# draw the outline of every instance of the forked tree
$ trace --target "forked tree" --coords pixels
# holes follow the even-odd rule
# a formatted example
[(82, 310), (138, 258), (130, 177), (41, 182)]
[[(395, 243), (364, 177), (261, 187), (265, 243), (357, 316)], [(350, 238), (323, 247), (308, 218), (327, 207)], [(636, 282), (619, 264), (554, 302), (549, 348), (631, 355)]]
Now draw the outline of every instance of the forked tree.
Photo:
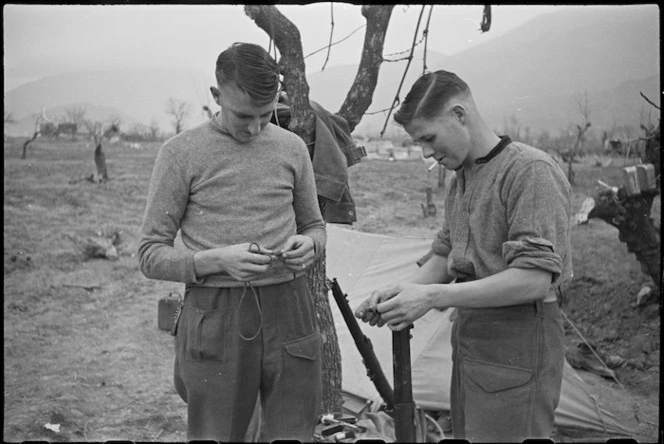
[(172, 117), (172, 122), (174, 126), (175, 134), (179, 134), (184, 128), (184, 122), (188, 117), (190, 113), (190, 105), (188, 102), (179, 100), (172, 97), (170, 97), (167, 102), (166, 107), (166, 113)]
[(33, 135), (24, 142), (22, 152), (21, 159), (24, 160), (27, 158), (27, 149), (30, 144), (40, 135), (40, 131), (41, 125), (44, 119), (44, 113), (42, 109), (42, 114), (33, 114), (34, 126)]
[[(301, 137), (308, 146), (312, 146), (315, 139), (315, 115), (309, 101), (309, 87), (305, 74), (305, 66), (299, 29), (273, 5), (245, 5), (244, 11), (270, 38), (270, 46), (274, 45), (279, 53), (278, 63), (283, 79), (283, 85), (289, 101), (291, 115), (289, 129)], [(337, 114), (345, 119), (351, 132), (355, 129), (371, 104), (383, 58), (384, 42), (394, 5), (363, 5), (360, 12), (367, 22), (362, 52), (356, 76)], [(324, 255), (312, 265), (308, 271), (308, 280), (314, 299), (317, 316), (323, 339), (322, 351), (323, 373), (323, 391), (322, 412), (340, 411), (343, 401), (341, 394), (341, 359), (335, 327), (327, 296), (326, 277), (326, 265)], [(490, 24), (490, 7), (485, 7), (481, 31), (488, 31)], [(319, 204), (323, 214), (326, 203), (324, 198), (319, 196)], [(391, 111), (399, 102), (399, 87)], [(415, 42), (414, 39), (408, 66), (412, 57)], [(428, 31), (428, 23), (423, 33), (423, 39)], [(328, 49), (333, 45), (331, 37)], [(425, 7), (423, 4), (420, 20)]]
[[(257, 26), (266, 32), (280, 53), (278, 61), (291, 111), (289, 130), (301, 137), (309, 147), (315, 141), (315, 115), (309, 100), (309, 87), (305, 74), (305, 66), (299, 29), (273, 5), (246, 5), (244, 11), (255, 22)], [(351, 132), (355, 128), (370, 105), (377, 82), (379, 70), (381, 64), (385, 37), (394, 5), (363, 5), (361, 11), (367, 23), (363, 49), (356, 77), (338, 113), (342, 117), (347, 121)], [(340, 411), (343, 401), (341, 394), (341, 363), (340, 352), (334, 323), (327, 296), (325, 259), (324, 255), (312, 265), (307, 273), (309, 285), (313, 295), (318, 320), (323, 339), (322, 350), (323, 376), (323, 412)], [(325, 198), (319, 197), (319, 205), (323, 211), (325, 204)]]
[(109, 179), (105, 156), (103, 149), (103, 139), (109, 139), (119, 133), (119, 126), (115, 123), (112, 122), (107, 124), (95, 121), (85, 120), (83, 122), (95, 146), (94, 157), (96, 169), (96, 178), (95, 182), (104, 182)]

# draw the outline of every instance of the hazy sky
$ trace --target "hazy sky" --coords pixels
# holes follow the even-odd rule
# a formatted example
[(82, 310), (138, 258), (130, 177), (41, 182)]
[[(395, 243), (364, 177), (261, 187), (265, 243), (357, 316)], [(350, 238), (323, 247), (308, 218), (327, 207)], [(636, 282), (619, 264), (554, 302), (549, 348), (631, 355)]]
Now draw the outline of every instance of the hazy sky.
[[(205, 74), (212, 73), (217, 55), (232, 43), (238, 41), (255, 42), (268, 48), (268, 36), (246, 16), (242, 5), (5, 5), (3, 9), (3, 32), (5, 92), (25, 82), (58, 73), (95, 68), (102, 69), (171, 66), (192, 67)], [(501, 5), (492, 7), (492, 28), (483, 35), (479, 30), (483, 9), (482, 5), (435, 5), (431, 19), (428, 48), (449, 55), (495, 37), (540, 14), (557, 10), (564, 6), (547, 6)], [(331, 20), (331, 3), (314, 3), (307, 5), (281, 5), (277, 6), (300, 30), (305, 55), (326, 46), (330, 38)], [(385, 55), (410, 48), (421, 5), (397, 5), (393, 11), (386, 40)], [(366, 23), (360, 12), (360, 5), (333, 3), (334, 30), (333, 41), (340, 40)], [(345, 41), (333, 47), (328, 66), (359, 62), (364, 33), (363, 27)], [(325, 60), (326, 50), (305, 60), (308, 72), (320, 71)], [(420, 36), (427, 19), (428, 6), (423, 15)]]

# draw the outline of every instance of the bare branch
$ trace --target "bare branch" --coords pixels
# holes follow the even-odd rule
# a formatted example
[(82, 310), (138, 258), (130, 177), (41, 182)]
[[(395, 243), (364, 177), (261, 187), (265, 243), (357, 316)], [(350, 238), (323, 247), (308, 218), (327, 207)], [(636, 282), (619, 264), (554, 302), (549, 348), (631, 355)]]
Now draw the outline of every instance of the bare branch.
[(425, 41), (424, 47), (423, 62), (423, 75), (426, 73), (427, 69), (426, 59), (427, 57), (428, 35), (429, 31), (430, 21), (432, 15), (433, 5), (434, 7), (433, 3), (430, 7), (426, 26), (423, 32), (423, 36)]
[(331, 21), (330, 40), (329, 38), (328, 50), (327, 54), (326, 59), (321, 70), (322, 71), (324, 70), (328, 62), (331, 50), (333, 36), (334, 26), (334, 20), (333, 7), (334, 3), (332, 1), (330, 4)]
[(354, 30), (352, 32), (342, 39), (335, 42), (329, 45), (319, 49), (303, 57), (306, 59), (311, 56), (317, 54), (317, 53), (329, 48), (330, 46), (334, 46), (340, 43), (341, 43), (349, 38), (358, 31), (363, 28), (366, 27), (366, 24), (360, 26)]
[(654, 103), (647, 97), (641, 92), (640, 93), (641, 97), (643, 97), (648, 103), (654, 107), (659, 110), (661, 110), (661, 108)]
[(409, 68), (413, 55), (415, 47), (415, 44), (424, 9), (426, 5), (423, 5), (419, 16), (415, 32), (413, 39), (413, 42), (407, 64), (405, 69), (394, 100), (393, 101), (392, 107), (388, 113), (385, 123), (382, 130), (381, 129), (380, 136), (382, 137), (386, 129), (392, 109), (396, 106), (396, 103), (400, 100), (399, 95)]
[(380, 66), (383, 61), (382, 57), (385, 37), (394, 5), (363, 5), (361, 11), (367, 22), (362, 54), (360, 64), (355, 78), (338, 113), (342, 117), (348, 122), (351, 133), (360, 121), (362, 117), (371, 104), (377, 83)]
[(484, 8), (482, 21), (480, 25), (480, 29), (482, 33), (487, 32), (490, 30), (492, 17), (491, 16), (491, 6), (489, 5), (485, 5)]

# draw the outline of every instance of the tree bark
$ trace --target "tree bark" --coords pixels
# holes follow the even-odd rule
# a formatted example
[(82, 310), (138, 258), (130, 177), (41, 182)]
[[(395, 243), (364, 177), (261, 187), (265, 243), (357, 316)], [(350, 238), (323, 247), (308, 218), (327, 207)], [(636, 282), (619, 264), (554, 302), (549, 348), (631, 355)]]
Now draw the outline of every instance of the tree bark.
[[(302, 138), (312, 154), (315, 137), (315, 115), (309, 103), (309, 87), (305, 75), (306, 69), (303, 56), (300, 33), (296, 26), (289, 20), (273, 5), (245, 5), (245, 13), (272, 38), (281, 55), (279, 67), (284, 79), (284, 87), (289, 99), (291, 110), (290, 130)], [(352, 132), (370, 105), (377, 82), (386, 32), (393, 5), (382, 6), (364, 5), (361, 12), (367, 21), (367, 29), (362, 57), (356, 78), (338, 114), (346, 119)], [(341, 393), (341, 360), (336, 331), (327, 295), (325, 257), (322, 257), (310, 267), (308, 274), (309, 285), (313, 295), (319, 324), (323, 338), (322, 354), (323, 358), (323, 391), (322, 412), (340, 411), (343, 404)], [(324, 214), (324, 199), (318, 199), (322, 214)]]
[(383, 50), (385, 37), (394, 5), (363, 5), (361, 11), (367, 22), (367, 26), (361, 59), (355, 79), (338, 113), (342, 117), (347, 120), (351, 133), (360, 122), (364, 114), (371, 104), (373, 95), (377, 84), (380, 67), (383, 60)]
[(35, 132), (31, 138), (25, 141), (23, 145), (23, 149), (21, 159), (24, 160), (26, 159), (27, 155), (27, 147), (35, 140), (39, 133), (37, 132)]
[[(273, 39), (281, 54), (279, 67), (284, 79), (284, 87), (289, 98), (291, 113), (289, 129), (303, 139), (312, 152), (312, 147), (315, 136), (315, 115), (309, 103), (309, 88), (305, 75), (305, 68), (299, 31), (291, 22), (272, 5), (245, 5), (245, 13)], [(341, 359), (333, 316), (329, 304), (325, 282), (326, 277), (325, 256), (323, 255), (310, 266), (307, 275), (310, 290), (313, 296), (317, 318), (322, 337), (322, 367), (323, 395), (321, 412), (331, 412), (340, 411), (343, 404), (341, 393)], [(322, 215), (324, 203), (319, 199)]]
[(107, 169), (105, 159), (105, 155), (102, 149), (102, 141), (99, 141), (96, 146), (94, 156), (97, 173), (100, 181), (107, 181), (108, 179)]
[(650, 216), (654, 198), (658, 190), (647, 191), (635, 196), (627, 196), (624, 189), (620, 188), (617, 193), (607, 190), (600, 192), (595, 198), (595, 206), (590, 212), (587, 218), (598, 218), (617, 228), (619, 232), (619, 240), (626, 244), (629, 252), (634, 254), (641, 265), (642, 271), (650, 276), (654, 283), (657, 296), (661, 291), (661, 244), (659, 232), (655, 227)]

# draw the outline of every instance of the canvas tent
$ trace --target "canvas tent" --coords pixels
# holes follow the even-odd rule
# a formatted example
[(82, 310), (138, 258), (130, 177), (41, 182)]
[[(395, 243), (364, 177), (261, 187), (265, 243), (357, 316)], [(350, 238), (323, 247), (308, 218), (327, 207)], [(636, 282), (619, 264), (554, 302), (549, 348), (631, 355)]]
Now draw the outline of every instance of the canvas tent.
[[(328, 279), (337, 278), (342, 291), (347, 294), (352, 311), (374, 290), (406, 278), (417, 269), (416, 261), (429, 251), (431, 239), (378, 235), (355, 231), (328, 223), (328, 239), (326, 256)], [(418, 406), (426, 410), (441, 411), (450, 409), (449, 389), (451, 377), (451, 351), (450, 336), (454, 310), (442, 312), (432, 310), (413, 325), (411, 343), (412, 381), (413, 397)], [(613, 435), (626, 435), (630, 434), (611, 413), (605, 410), (589, 391), (586, 385), (573, 368), (566, 361), (560, 402), (556, 412), (556, 426), (563, 428), (584, 429), (603, 432)], [(342, 387), (344, 391), (379, 404), (383, 401), (368, 376), (360, 355), (334, 300), (330, 297), (331, 305), (341, 351), (342, 365)], [(392, 331), (385, 327), (379, 328), (360, 323), (363, 332), (370, 339), (388, 381), (392, 381)]]

